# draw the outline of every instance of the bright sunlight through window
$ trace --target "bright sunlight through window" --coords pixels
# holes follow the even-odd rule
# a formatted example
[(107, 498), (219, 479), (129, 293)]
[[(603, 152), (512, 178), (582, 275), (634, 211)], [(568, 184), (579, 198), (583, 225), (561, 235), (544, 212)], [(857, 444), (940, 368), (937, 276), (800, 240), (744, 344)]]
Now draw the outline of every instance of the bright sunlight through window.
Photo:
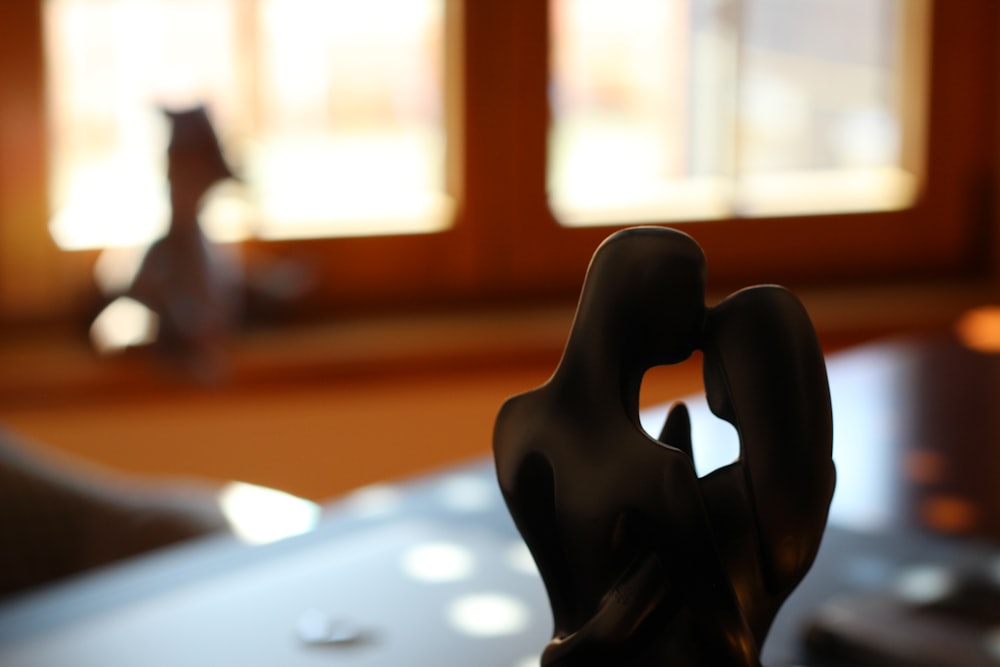
[(553, 123), (550, 136), (549, 193), (558, 219), (568, 225), (897, 209), (913, 204), (921, 169), (919, 164), (927, 2), (920, 0), (552, 0)]
[(367, 0), (360, 2), (312, 0), (46, 0), (45, 9), (52, 149), (51, 161), (52, 235), (63, 249), (146, 244), (164, 231), (168, 217), (164, 157), (167, 126), (159, 109), (206, 104), (234, 169), (243, 182), (220, 185), (203, 214), (206, 231), (216, 240), (422, 233), (448, 227), (454, 203), (444, 189), (443, 52), (443, 0)]

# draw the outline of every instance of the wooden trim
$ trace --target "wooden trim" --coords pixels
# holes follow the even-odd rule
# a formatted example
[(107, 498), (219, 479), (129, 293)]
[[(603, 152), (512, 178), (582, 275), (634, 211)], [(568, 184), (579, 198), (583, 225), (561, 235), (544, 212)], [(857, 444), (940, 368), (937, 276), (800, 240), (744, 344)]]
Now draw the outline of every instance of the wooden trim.
[(0, 314), (30, 317), (52, 306), (52, 301), (62, 285), (57, 252), (45, 228), (48, 207), (46, 187), (46, 123), (43, 69), (42, 16), (39, 2), (3, 3), (0, 12), (0, 148)]

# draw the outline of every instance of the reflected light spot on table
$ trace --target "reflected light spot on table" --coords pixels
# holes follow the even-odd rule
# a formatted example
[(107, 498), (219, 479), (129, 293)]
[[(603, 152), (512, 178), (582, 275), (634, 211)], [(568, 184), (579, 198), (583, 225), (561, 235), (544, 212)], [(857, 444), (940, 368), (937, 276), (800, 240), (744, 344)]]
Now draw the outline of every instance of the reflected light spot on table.
[(389, 484), (374, 484), (357, 489), (346, 498), (345, 502), (352, 514), (365, 518), (383, 517), (394, 513), (399, 510), (402, 504), (402, 495), (399, 489)]
[(954, 573), (947, 568), (935, 565), (928, 565), (909, 568), (901, 573), (896, 582), (895, 588), (900, 597), (907, 602), (913, 604), (930, 604), (944, 598), (954, 591), (957, 584)]
[(462, 596), (454, 600), (448, 607), (448, 621), (454, 629), (465, 635), (482, 638), (515, 635), (528, 629), (531, 615), (528, 606), (522, 601), (507, 594), (495, 593), (482, 593)]
[(497, 499), (498, 493), (496, 486), (477, 476), (463, 476), (451, 477), (444, 481), (439, 490), (439, 500), (448, 510), (464, 513), (484, 512), (491, 507)]
[(317, 504), (278, 490), (240, 482), (232, 482), (224, 486), (218, 497), (220, 508), (238, 538), (249, 544), (261, 544), (275, 541), (310, 531), (317, 525), (321, 511)]
[(417, 545), (406, 550), (402, 558), (402, 568), (407, 575), (421, 582), (438, 583), (458, 581), (470, 577), (475, 569), (475, 558), (470, 550), (458, 544), (445, 542), (432, 542)]

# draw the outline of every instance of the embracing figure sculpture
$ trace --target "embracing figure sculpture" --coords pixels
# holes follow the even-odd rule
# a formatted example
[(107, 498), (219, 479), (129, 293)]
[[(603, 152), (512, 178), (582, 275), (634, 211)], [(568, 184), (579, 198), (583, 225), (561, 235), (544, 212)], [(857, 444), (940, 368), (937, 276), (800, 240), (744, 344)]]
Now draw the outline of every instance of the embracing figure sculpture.
[[(783, 287), (761, 286), (740, 290), (712, 308), (705, 305), (705, 258), (698, 244), (688, 235), (667, 228), (639, 227), (616, 233), (599, 246), (588, 271), (573, 326), (558, 368), (544, 386), (509, 399), (500, 411), (494, 431), (494, 453), (500, 485), (509, 509), (538, 565), (554, 614), (554, 636), (542, 655), (543, 667), (700, 667), (759, 666), (759, 649), (779, 608), (810, 568), (820, 544), (835, 483), (830, 399), (824, 360), (811, 323), (801, 303)], [(671, 408), (658, 440), (646, 435), (639, 421), (639, 392), (643, 374), (653, 366), (683, 362), (697, 349), (703, 352), (705, 390), (711, 411), (737, 428), (740, 445), (739, 459), (699, 479), (694, 469), (688, 413), (681, 403)]]

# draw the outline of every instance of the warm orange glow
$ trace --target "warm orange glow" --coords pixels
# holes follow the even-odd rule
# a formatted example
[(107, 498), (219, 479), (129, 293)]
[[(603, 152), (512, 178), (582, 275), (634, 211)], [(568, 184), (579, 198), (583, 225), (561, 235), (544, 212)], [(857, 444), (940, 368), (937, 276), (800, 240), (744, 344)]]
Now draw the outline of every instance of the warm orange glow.
[(1000, 353), (1000, 306), (990, 305), (972, 309), (963, 314), (955, 324), (955, 330), (962, 344), (975, 351), (986, 353)]
[(972, 502), (962, 498), (945, 495), (935, 495), (927, 498), (920, 504), (920, 517), (925, 525), (941, 532), (953, 534), (968, 533), (975, 527), (978, 519), (978, 510)]

